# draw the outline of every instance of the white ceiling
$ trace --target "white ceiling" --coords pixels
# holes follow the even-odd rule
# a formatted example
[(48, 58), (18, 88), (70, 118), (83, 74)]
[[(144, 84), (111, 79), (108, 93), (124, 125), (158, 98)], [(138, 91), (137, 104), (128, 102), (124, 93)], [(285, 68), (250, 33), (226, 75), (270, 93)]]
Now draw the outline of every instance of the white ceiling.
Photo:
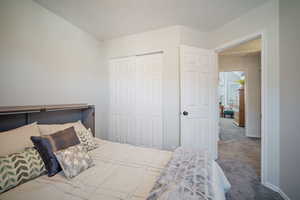
[(108, 39), (124, 35), (132, 34), (163, 27), (175, 25), (183, 25), (198, 29), (204, 32), (212, 31), (238, 17), (252, 9), (253, 9), (270, 0), (34, 0), (39, 4), (66, 19), (75, 25), (92, 34), (101, 40)]

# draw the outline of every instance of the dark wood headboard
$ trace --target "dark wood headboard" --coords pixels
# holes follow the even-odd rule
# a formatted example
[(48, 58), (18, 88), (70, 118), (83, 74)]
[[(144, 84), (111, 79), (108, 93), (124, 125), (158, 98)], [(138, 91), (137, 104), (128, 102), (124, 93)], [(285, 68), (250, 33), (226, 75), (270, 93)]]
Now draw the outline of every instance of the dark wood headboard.
[(95, 108), (93, 105), (83, 104), (64, 104), (60, 105), (48, 105), (26, 106), (4, 107), (0, 107), (0, 132), (16, 128), (30, 123), (37, 122), (40, 124), (59, 124), (71, 122), (75, 122), (81, 120), (83, 124), (86, 128), (91, 128), (93, 134), (95, 137)]

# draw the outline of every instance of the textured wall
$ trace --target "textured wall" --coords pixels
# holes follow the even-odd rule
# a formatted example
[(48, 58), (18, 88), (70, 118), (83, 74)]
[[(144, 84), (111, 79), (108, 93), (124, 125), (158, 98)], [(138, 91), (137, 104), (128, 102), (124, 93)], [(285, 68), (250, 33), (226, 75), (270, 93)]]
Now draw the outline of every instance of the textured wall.
[(300, 38), (299, 40), (300, 32), (300, 0), (292, 0), (288, 1), (284, 0), (280, 0), (279, 11), (279, 25), (280, 37), (279, 41), (280, 53), (280, 135), (281, 133), (280, 142), (280, 186), (284, 192), (288, 195), (291, 200), (296, 200), (300, 199), (300, 175), (299, 170), (300, 162), (300, 158), (299, 154), (300, 150), (300, 108), (299, 104), (300, 100), (300, 53)]
[(96, 104), (96, 118), (97, 136), (99, 136), (106, 130), (101, 130), (105, 122), (102, 118), (105, 105), (106, 72), (102, 65), (101, 50), (99, 42), (84, 32), (63, 19), (36, 4), (30, 0), (24, 0), (20, 1), (16, 0), (1, 0), (0, 3), (0, 89), (0, 106), (18, 105), (53, 104), (84, 103)]

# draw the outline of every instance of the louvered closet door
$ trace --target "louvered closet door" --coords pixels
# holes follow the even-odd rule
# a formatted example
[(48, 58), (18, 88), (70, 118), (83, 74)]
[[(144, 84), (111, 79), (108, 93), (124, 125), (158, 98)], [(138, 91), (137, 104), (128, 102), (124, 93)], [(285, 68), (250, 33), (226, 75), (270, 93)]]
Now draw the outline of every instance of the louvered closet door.
[(131, 58), (114, 59), (110, 61), (109, 71), (110, 73), (110, 88), (109, 121), (109, 139), (113, 141), (125, 143), (130, 141), (131, 135), (135, 135), (136, 126), (135, 121), (135, 99), (136, 91), (135, 93), (136, 79), (136, 69), (135, 60), (133, 57)]
[(160, 148), (162, 145), (162, 93), (161, 89), (162, 83), (162, 54), (154, 54), (150, 55), (142, 56), (137, 56), (136, 59), (137, 79), (136, 80), (136, 119), (137, 127), (136, 125), (137, 136), (136, 140), (137, 144), (144, 146), (148, 146)]
[(153, 55), (136, 56), (128, 58), (118, 59), (114, 59), (110, 61), (110, 112), (109, 138), (114, 141), (133, 144), (143, 146), (161, 148), (162, 144), (162, 92), (161, 88), (162, 84), (162, 54), (151, 54)]

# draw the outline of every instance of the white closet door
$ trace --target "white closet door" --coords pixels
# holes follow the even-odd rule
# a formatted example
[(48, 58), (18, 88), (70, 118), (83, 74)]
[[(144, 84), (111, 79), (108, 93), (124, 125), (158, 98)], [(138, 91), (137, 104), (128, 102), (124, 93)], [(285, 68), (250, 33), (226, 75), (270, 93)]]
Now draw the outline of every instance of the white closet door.
[(162, 93), (161, 89), (162, 83), (162, 54), (151, 54), (153, 55), (137, 56), (136, 59), (136, 68), (137, 72), (136, 87), (136, 110), (137, 136), (137, 144), (144, 146), (149, 146), (158, 148), (162, 147)]
[(153, 55), (136, 56), (128, 58), (118, 59), (114, 59), (110, 61), (110, 113), (109, 138), (114, 141), (133, 144), (143, 146), (161, 148), (162, 146), (162, 101), (161, 103), (162, 96), (161, 92), (162, 80), (162, 54), (151, 54)]
[(135, 79), (136, 75), (136, 70), (135, 59), (132, 57), (130, 58), (114, 59), (110, 61), (110, 65), (109, 69), (110, 75), (110, 94), (109, 117), (109, 139), (116, 142), (127, 143), (129, 139), (135, 134), (135, 87), (136, 83)]

